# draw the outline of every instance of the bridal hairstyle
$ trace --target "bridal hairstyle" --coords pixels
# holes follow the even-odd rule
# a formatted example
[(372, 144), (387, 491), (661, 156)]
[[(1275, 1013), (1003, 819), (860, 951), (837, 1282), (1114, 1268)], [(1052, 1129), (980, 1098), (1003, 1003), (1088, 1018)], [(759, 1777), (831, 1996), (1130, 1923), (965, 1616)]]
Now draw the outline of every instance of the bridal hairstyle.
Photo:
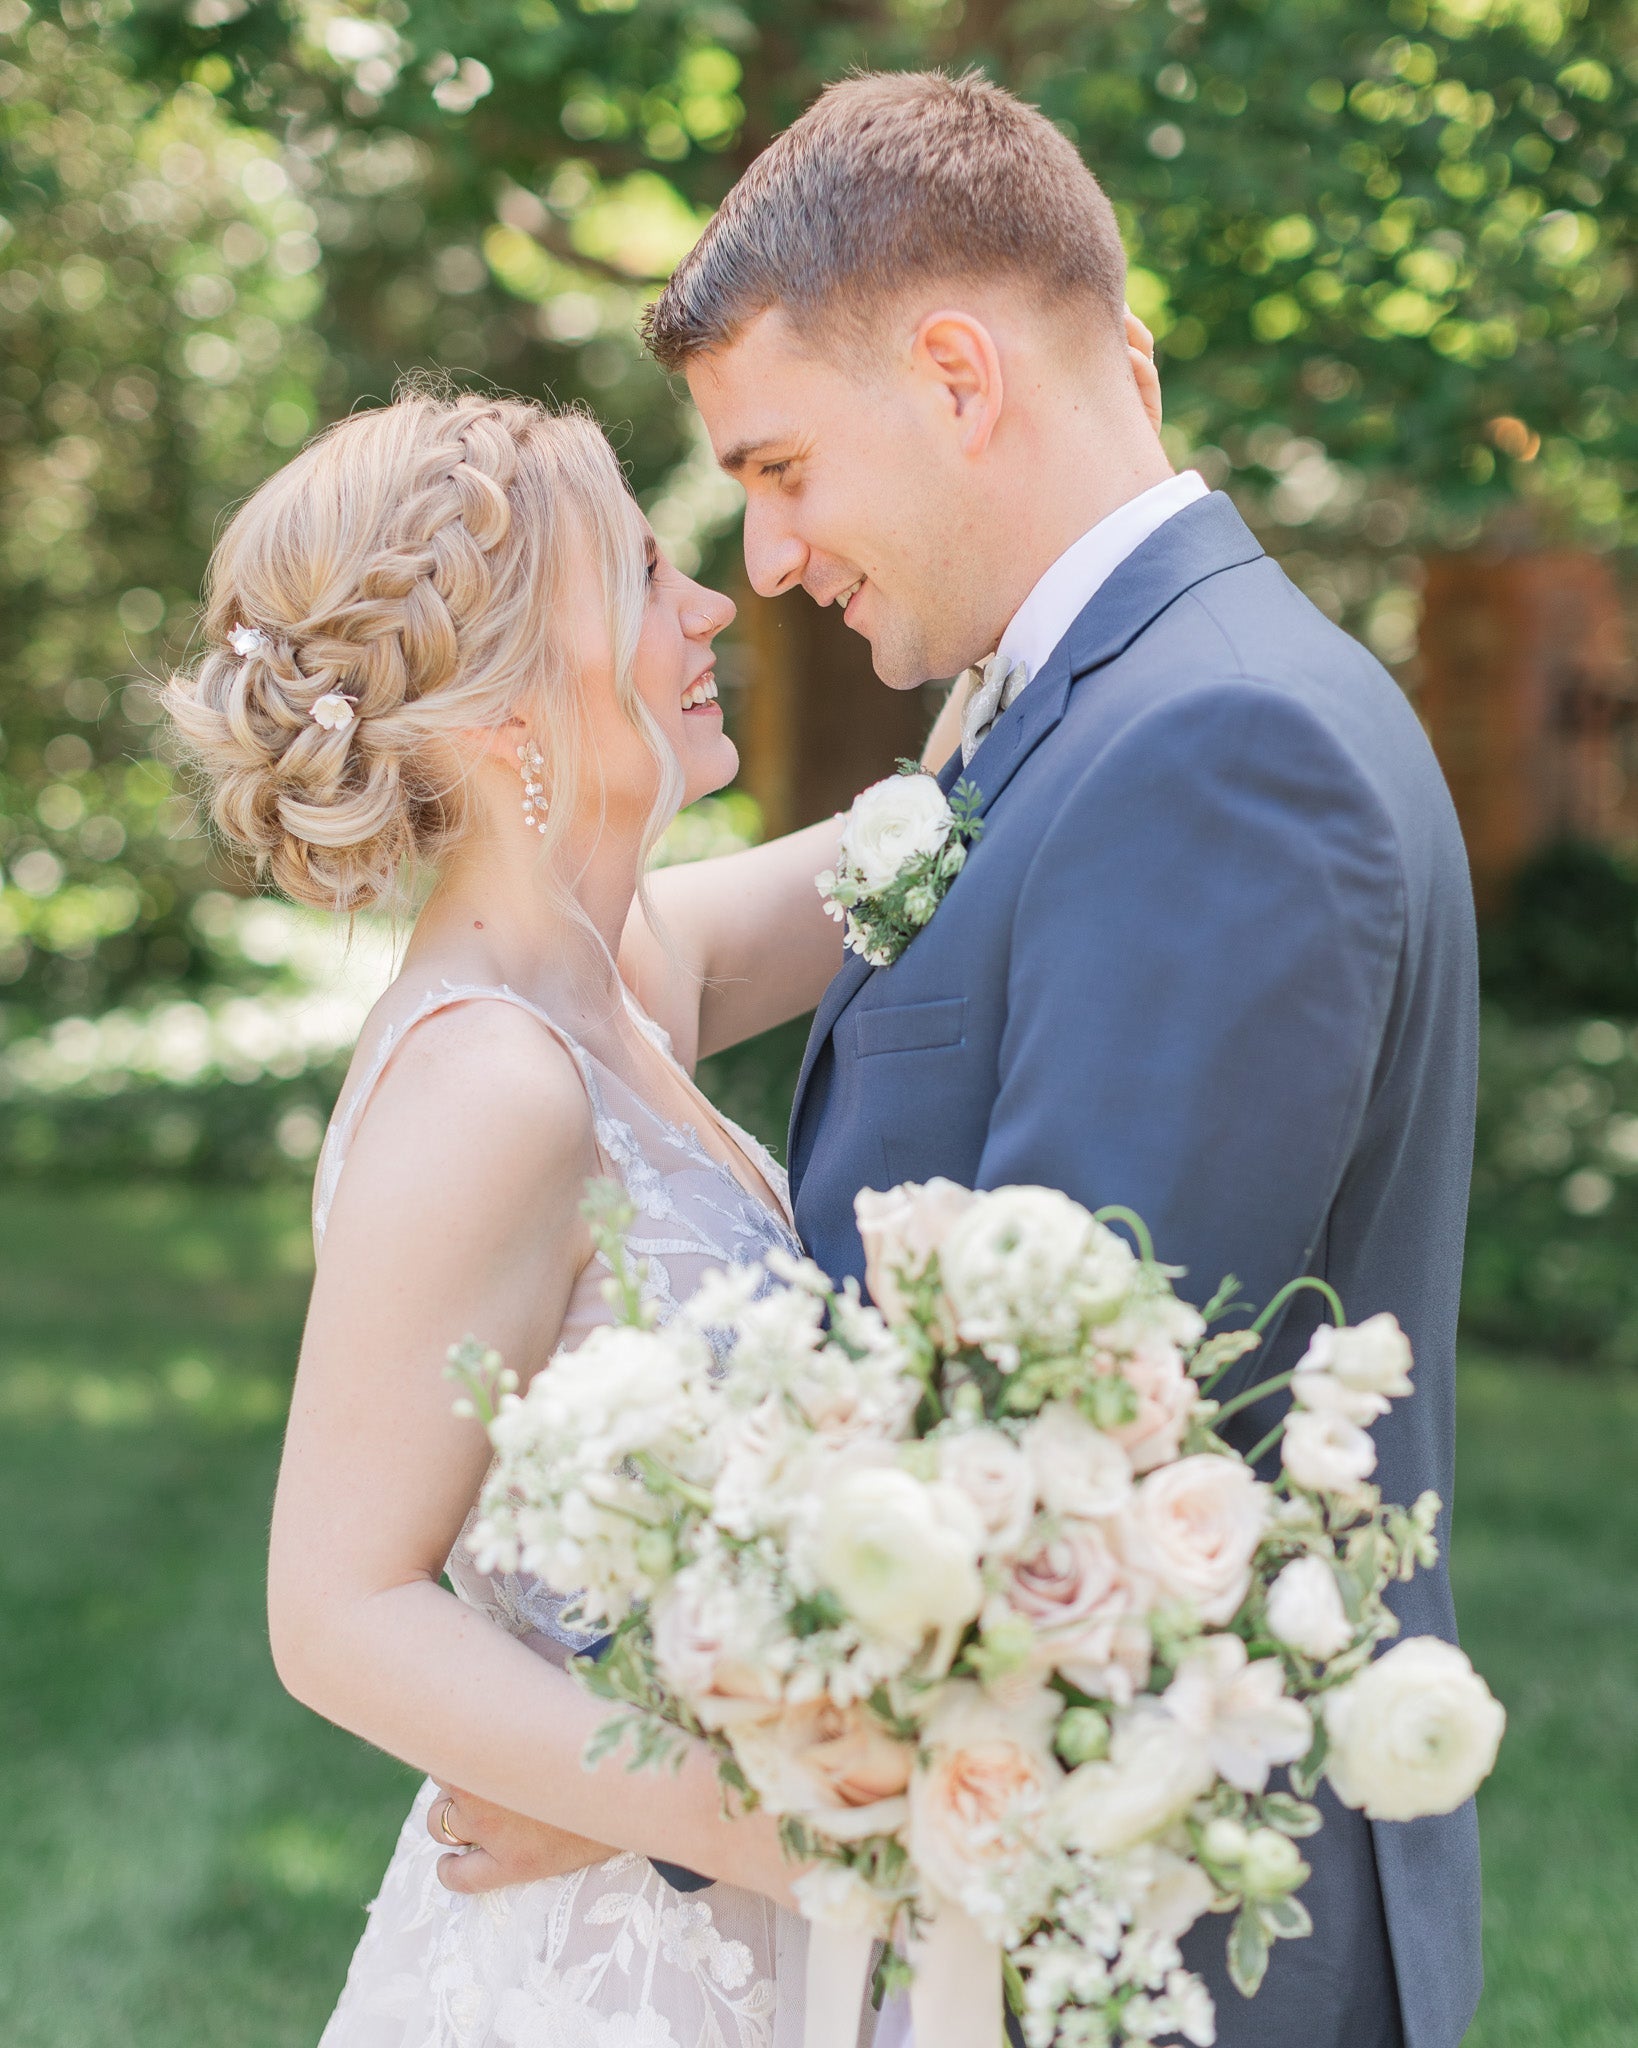
[(1089, 319), (1123, 336), (1125, 257), (1113, 208), (1074, 147), (1044, 115), (976, 73), (869, 73), (832, 86), (751, 164), (644, 318), (648, 348), (668, 370), (730, 342), (759, 314), (778, 305), (827, 346), (868, 362), (885, 311), (908, 292), (930, 284), (1002, 279), (1021, 284), (1063, 319), (1083, 347)]
[[(606, 602), (619, 702), (657, 760), (660, 786), (645, 835), (644, 856), (681, 799), (681, 768), (631, 682), (646, 593), (645, 546), (633, 502), (610, 446), (591, 418), (526, 402), (406, 386), (391, 403), (338, 422), (259, 488), (232, 519), (211, 560), (203, 628), (209, 651), (168, 683), (163, 699), (186, 750), (204, 773), (217, 828), (291, 899), (347, 913), (393, 899), (424, 863), (435, 863), (467, 834), (472, 814), (456, 736), (519, 716), (543, 755), (548, 831), (538, 839), (543, 868), (553, 872), (584, 786), (604, 787), (586, 732), (581, 676), (559, 619), (573, 529), (585, 537)], [(314, 705), (334, 692), (350, 700), (353, 716), (336, 730), (314, 720)], [(245, 654), (230, 644), (236, 627), (260, 636)]]

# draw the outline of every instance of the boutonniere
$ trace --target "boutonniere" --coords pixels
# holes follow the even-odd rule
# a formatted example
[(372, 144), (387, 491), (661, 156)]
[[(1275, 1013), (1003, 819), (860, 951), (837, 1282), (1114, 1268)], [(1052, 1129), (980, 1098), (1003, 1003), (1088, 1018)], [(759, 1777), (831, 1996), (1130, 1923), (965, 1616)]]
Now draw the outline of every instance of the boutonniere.
[(935, 779), (911, 762), (900, 762), (900, 772), (868, 788), (855, 800), (843, 828), (837, 868), (815, 878), (826, 912), (844, 925), (846, 947), (874, 966), (891, 965), (930, 920), (984, 828), (977, 814), (982, 792), (965, 779), (957, 783), (948, 800)]

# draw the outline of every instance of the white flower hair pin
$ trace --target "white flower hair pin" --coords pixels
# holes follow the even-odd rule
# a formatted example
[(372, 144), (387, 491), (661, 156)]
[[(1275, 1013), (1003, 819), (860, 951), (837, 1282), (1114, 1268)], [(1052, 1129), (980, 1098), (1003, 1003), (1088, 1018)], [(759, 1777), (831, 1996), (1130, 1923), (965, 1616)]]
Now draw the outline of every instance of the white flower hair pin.
[(227, 639), (234, 652), (242, 658), (265, 649), (270, 644), (267, 636), (261, 629), (236, 623), (229, 631)]
[(355, 708), (351, 699), (341, 692), (330, 692), (317, 699), (313, 705), (311, 714), (313, 721), (326, 730), (337, 731), (345, 729), (355, 718)]

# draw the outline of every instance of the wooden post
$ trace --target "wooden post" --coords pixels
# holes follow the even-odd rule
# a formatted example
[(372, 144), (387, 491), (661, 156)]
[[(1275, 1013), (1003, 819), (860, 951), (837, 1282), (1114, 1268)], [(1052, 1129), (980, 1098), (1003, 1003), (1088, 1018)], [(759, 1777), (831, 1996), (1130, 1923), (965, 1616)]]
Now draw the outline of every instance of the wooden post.
[(735, 726), (741, 749), (743, 781), (761, 805), (770, 837), (846, 808), (862, 787), (892, 772), (896, 758), (919, 756), (936, 710), (936, 697), (927, 690), (891, 691), (873, 673), (868, 642), (846, 628), (836, 607), (819, 608), (801, 591), (766, 601), (747, 588), (738, 592), (741, 689)]
[(1607, 843), (1638, 838), (1638, 784), (1624, 757), (1636, 707), (1620, 594), (1604, 557), (1564, 550), (1506, 556), (1452, 555), (1429, 561), (1420, 646), (1423, 683), (1417, 699), (1453, 794), (1465, 835), (1480, 912), (1499, 910), (1515, 874), (1535, 852), (1561, 838)]

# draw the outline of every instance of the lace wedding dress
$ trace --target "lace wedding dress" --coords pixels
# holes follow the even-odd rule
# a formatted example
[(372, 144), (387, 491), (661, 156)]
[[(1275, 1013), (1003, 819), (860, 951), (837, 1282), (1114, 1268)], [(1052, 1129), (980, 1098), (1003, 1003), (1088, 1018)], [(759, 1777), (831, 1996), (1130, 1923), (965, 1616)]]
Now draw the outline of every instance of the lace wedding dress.
[[(629, 1852), (574, 1874), (477, 1897), (452, 1896), (437, 1881), (440, 1848), (425, 1826), (436, 1788), (428, 1780), (409, 1813), (320, 2048), (800, 2048), (806, 1924), (756, 1895), (720, 1883), (690, 1895), (674, 1891), (645, 1859)], [(508, 988), (444, 986), (384, 1036), (362, 1083), (332, 1123), (319, 1164), (314, 1195), (314, 1239), (319, 1247), (353, 1132), (388, 1061), (410, 1030), (438, 1010), (474, 1000), (506, 1001), (536, 1018), (571, 1054), (587, 1091), (605, 1170), (622, 1182), (637, 1213), (628, 1241), (634, 1256), (648, 1261), (648, 1288), (664, 1319), (692, 1292), (708, 1269), (796, 1246), (783, 1173), (755, 1140), (717, 1113), (673, 1060), (668, 1037), (631, 1003), (631, 1018), (768, 1185), (781, 1209), (761, 1201), (701, 1145), (697, 1128), (671, 1123), (540, 1010)], [(445, 1568), (455, 1595), (556, 1663), (595, 1639), (563, 1621), (564, 1601), (524, 1574), (479, 1572), (468, 1548), (469, 1521)], [(571, 1348), (612, 1315), (599, 1291), (605, 1268), (595, 1259), (574, 1287), (559, 1342)]]

